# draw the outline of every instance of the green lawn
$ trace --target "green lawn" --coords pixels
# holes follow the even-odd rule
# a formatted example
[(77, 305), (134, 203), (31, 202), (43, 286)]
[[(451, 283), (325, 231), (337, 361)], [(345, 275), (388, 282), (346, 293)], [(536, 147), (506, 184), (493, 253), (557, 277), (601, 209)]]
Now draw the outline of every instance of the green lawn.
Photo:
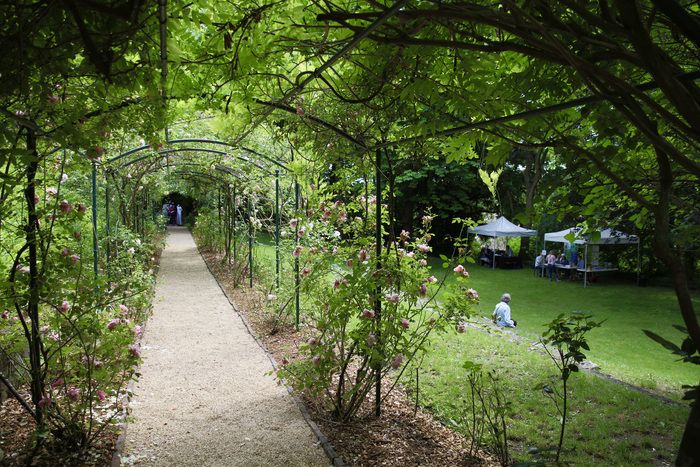
[[(533, 460), (527, 453), (529, 448), (554, 445), (558, 438), (559, 418), (551, 401), (535, 388), (538, 383), (548, 381), (548, 376), (556, 373), (549, 358), (529, 350), (527, 345), (471, 329), (467, 333), (436, 338), (422, 365), (420, 380), (420, 404), (429, 408), (446, 424), (463, 432), (462, 420), (466, 407), (464, 401), (469, 393), (463, 362), (469, 360), (480, 363), (491, 369), (496, 369), (502, 377), (502, 384), (512, 404), (513, 413), (509, 425), (509, 448), (517, 461)], [(687, 406), (666, 404), (646, 395), (584, 372), (572, 376), (570, 380), (570, 417), (564, 447), (570, 449), (561, 457), (564, 461), (582, 465), (659, 465), (673, 460), (688, 412)], [(409, 371), (405, 384), (410, 390), (414, 384), (415, 373)]]
[[(683, 325), (673, 289), (657, 287), (639, 287), (632, 283), (605, 276), (591, 286), (584, 288), (581, 282), (560, 281), (556, 282), (534, 277), (531, 270), (495, 270), (470, 264), (470, 285), (480, 293), (481, 302), (477, 312), (488, 317), (504, 291), (512, 295), (511, 307), (513, 318), (518, 321), (517, 333), (534, 340), (543, 332), (545, 324), (561, 313), (576, 311), (586, 311), (592, 313), (596, 320), (606, 320), (602, 326), (592, 332), (589, 339), (591, 351), (586, 353), (591, 361), (600, 366), (600, 370), (625, 381), (674, 396), (680, 395), (682, 384), (697, 384), (700, 375), (696, 366), (677, 361), (676, 357), (643, 334), (642, 329), (649, 329), (679, 344), (683, 335), (671, 325), (676, 324)], [(436, 260), (436, 272), (444, 273)], [(695, 302), (700, 308), (700, 300), (696, 294)]]

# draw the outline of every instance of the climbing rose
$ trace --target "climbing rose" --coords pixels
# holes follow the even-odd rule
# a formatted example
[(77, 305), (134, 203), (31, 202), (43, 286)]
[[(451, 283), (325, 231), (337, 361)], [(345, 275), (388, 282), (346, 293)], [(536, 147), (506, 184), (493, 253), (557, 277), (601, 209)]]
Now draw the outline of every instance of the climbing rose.
[(115, 329), (120, 323), (120, 320), (118, 319), (112, 319), (107, 325), (108, 329), (111, 330)]
[(46, 188), (46, 193), (51, 196), (55, 196), (58, 192), (56, 188), (50, 187), (48, 188)]
[(30, 272), (30, 268), (27, 266), (23, 266), (19, 267), (19, 272), (25, 274), (29, 274)]
[(361, 249), (358, 253), (358, 259), (362, 262), (367, 261), (369, 256), (368, 255), (367, 251), (365, 249)]
[(140, 344), (133, 344), (129, 346), (129, 352), (132, 356), (137, 358), (140, 357)]
[(406, 256), (410, 258), (412, 258), (416, 255), (415, 254), (414, 252), (410, 252), (406, 253)]
[(81, 213), (81, 214), (86, 212), (87, 208), (85, 204), (81, 203), (80, 202), (77, 206), (78, 212)]
[(465, 270), (464, 266), (460, 264), (453, 269), (453, 270), (455, 273), (462, 274)]
[(63, 213), (67, 213), (66, 214), (71, 212), (73, 208), (69, 201), (68, 201), (64, 199), (60, 203), (60, 208)]
[(421, 259), (419, 262), (420, 265), (424, 267), (428, 265), (428, 263), (426, 259)]
[(322, 215), (322, 219), (325, 220), (326, 220), (331, 217), (332, 213), (329, 209), (325, 209)]
[(410, 325), (410, 321), (408, 319), (404, 318), (401, 321), (401, 326), (406, 329), (408, 329)]
[(426, 215), (422, 217), (422, 222), (424, 226), (426, 226), (431, 223), (434, 217), (432, 216)]
[(8, 319), (9, 317), (9, 312), (8, 310), (4, 310), (1, 316), (3, 320), (4, 319)]
[(124, 304), (120, 304), (119, 307), (120, 310), (122, 314), (127, 314), (129, 312), (129, 308)]
[(417, 248), (421, 253), (426, 253), (430, 252), (432, 248), (425, 244), (419, 244), (418, 243)]
[(52, 402), (51, 398), (49, 396), (45, 396), (38, 402), (38, 406), (41, 408), (46, 408), (51, 406)]
[(76, 254), (74, 254), (70, 256), (70, 259), (73, 264), (75, 264), (81, 260), (80, 256)]
[(136, 325), (134, 328), (133, 333), (134, 331), (135, 336), (140, 337), (141, 337), (143, 330), (142, 332), (142, 328), (140, 325)]
[(353, 261), (352, 259), (348, 259), (346, 263), (347, 267), (352, 268), (353, 266)]
[(405, 242), (407, 242), (409, 239), (410, 241), (410, 232), (405, 230), (402, 230), (400, 234), (400, 239)]
[(311, 268), (307, 267), (304, 267), (301, 272), (300, 275), (300, 277), (304, 277), (308, 276), (311, 272)]
[(67, 174), (65, 173), (63, 173), (61, 177), (61, 181), (60, 182), (61, 184), (65, 183), (68, 179), (69, 178)]
[(366, 341), (367, 345), (371, 347), (372, 346), (376, 343), (377, 339), (376, 340), (376, 335), (372, 333), (371, 333), (367, 335)]
[(292, 256), (296, 258), (298, 258), (303, 250), (303, 246), (299, 245), (297, 246), (296, 246), (292, 253)]
[(456, 327), (456, 331), (459, 333), (465, 333), (466, 331), (467, 326), (465, 322), (459, 322)]
[(51, 387), (54, 389), (56, 389), (64, 385), (64, 381), (63, 378), (57, 378), (51, 383)]
[(307, 341), (307, 344), (310, 346), (314, 346), (318, 344), (318, 340), (314, 337), (310, 337)]
[(297, 232), (297, 234), (298, 238), (302, 238), (305, 235), (306, 231), (304, 228), (300, 228)]
[(321, 362), (321, 357), (317, 355), (311, 359), (312, 363), (316, 366), (319, 366)]
[(68, 389), (67, 394), (67, 395), (71, 400), (76, 401), (80, 394), (79, 388), (72, 387)]
[(289, 224), (291, 228), (296, 229), (296, 228), (298, 224), (298, 219), (294, 218), (292, 219), (290, 219)]
[(467, 272), (466, 270), (462, 272), (463, 277), (468, 278), (469, 278), (469, 275), (470, 277), (468, 270)]
[(96, 393), (98, 400), (102, 402), (106, 399), (106, 393), (102, 390), (97, 390)]
[(425, 297), (427, 294), (427, 286), (424, 284), (420, 284), (419, 288), (419, 292), (421, 297)]
[(338, 248), (334, 246), (331, 252), (332, 255), (336, 255), (338, 252)]
[(348, 282), (346, 279), (336, 278), (333, 285), (334, 289), (338, 289), (341, 285), (344, 285), (348, 283)]
[(467, 297), (472, 300), (476, 301), (479, 300), (479, 296), (478, 292), (474, 289), (473, 288), (469, 288), (467, 291)]
[(375, 311), (370, 309), (365, 308), (362, 312), (362, 316), (363, 318), (372, 319), (375, 317)]
[(52, 340), (56, 342), (60, 341), (60, 335), (55, 331), (51, 331), (47, 334), (46, 338)]
[(399, 294), (397, 293), (390, 293), (392, 294), (387, 294), (385, 297), (387, 300), (388, 301), (392, 303), (398, 303), (399, 301)]
[(70, 256), (72, 252), (69, 248), (65, 247), (64, 247), (61, 252), (62, 256)]
[(438, 279), (434, 276), (430, 276), (427, 280), (428, 283), (437, 283), (438, 281)]
[(61, 310), (65, 312), (69, 311), (71, 307), (70, 303), (68, 301), (64, 300), (61, 305)]
[(393, 369), (397, 369), (400, 368), (403, 362), (404, 357), (402, 353), (398, 353), (392, 360), (390, 365)]

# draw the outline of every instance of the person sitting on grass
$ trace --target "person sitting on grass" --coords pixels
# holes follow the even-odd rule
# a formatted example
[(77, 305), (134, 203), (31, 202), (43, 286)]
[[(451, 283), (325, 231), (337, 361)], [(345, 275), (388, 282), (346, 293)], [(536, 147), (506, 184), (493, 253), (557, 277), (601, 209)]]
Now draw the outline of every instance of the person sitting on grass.
[(511, 301), (511, 297), (509, 293), (504, 293), (501, 298), (501, 300), (496, 306), (493, 312), (492, 319), (495, 324), (500, 327), (517, 327), (517, 321), (511, 319), (511, 313), (509, 303)]

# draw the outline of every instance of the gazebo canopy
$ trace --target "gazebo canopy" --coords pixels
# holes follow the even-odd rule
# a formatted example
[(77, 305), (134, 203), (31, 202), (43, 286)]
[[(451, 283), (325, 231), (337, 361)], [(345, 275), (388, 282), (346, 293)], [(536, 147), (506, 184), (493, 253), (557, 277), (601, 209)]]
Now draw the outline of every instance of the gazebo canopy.
[(472, 229), (469, 229), (469, 233), (485, 236), (494, 237), (531, 237), (537, 235), (537, 231), (523, 228), (515, 225), (502, 216), (484, 225), (478, 226)]
[[(635, 244), (639, 244), (639, 238), (635, 235), (631, 235), (608, 228), (602, 231), (600, 237), (597, 241), (593, 241), (589, 238), (577, 238), (573, 243), (581, 245), (589, 244), (590, 245), (612, 245), (617, 244), (622, 245)], [(581, 229), (581, 227), (572, 227), (561, 231), (546, 233), (544, 237), (545, 242), (551, 242), (566, 243), (570, 241), (565, 237), (571, 233), (577, 234)]]

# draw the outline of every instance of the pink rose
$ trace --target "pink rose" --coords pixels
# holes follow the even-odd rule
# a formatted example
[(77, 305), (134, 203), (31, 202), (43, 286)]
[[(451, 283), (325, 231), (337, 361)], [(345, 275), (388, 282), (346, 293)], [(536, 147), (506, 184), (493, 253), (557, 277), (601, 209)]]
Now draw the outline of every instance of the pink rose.
[(466, 270), (462, 272), (463, 277), (468, 278), (469, 278), (469, 275), (470, 277), (468, 270), (467, 272)]
[(124, 304), (120, 304), (119, 307), (120, 310), (123, 315), (124, 315), (128, 314), (129, 310), (129, 308)]
[(133, 331), (135, 336), (140, 337), (142, 336), (142, 332), (143, 332), (142, 328), (140, 325), (136, 325)]
[(71, 307), (70, 303), (66, 300), (64, 300), (61, 305), (61, 310), (65, 312), (69, 311)]
[(430, 276), (427, 280), (428, 283), (437, 283), (438, 281), (438, 279), (434, 276)]
[(427, 286), (424, 284), (420, 284), (419, 287), (419, 293), (421, 297), (425, 297), (427, 294)]
[(456, 327), (456, 331), (459, 333), (465, 333), (467, 328), (467, 326), (465, 322), (459, 322)]
[(470, 300), (477, 301), (479, 300), (479, 296), (478, 292), (474, 289), (473, 288), (469, 288), (467, 291), (467, 296)]
[(368, 255), (367, 251), (365, 249), (361, 249), (358, 253), (358, 258), (360, 262), (362, 262), (367, 261), (369, 256)]
[(292, 256), (296, 258), (298, 258), (303, 250), (303, 246), (299, 245), (297, 246), (296, 246), (292, 253)]
[(69, 201), (68, 201), (64, 199), (60, 203), (60, 208), (62, 212), (66, 214), (71, 212), (73, 208)]
[(398, 353), (392, 360), (390, 364), (392, 369), (397, 369), (401, 367), (403, 362), (404, 357), (402, 353)]
[(110, 330), (114, 330), (120, 323), (120, 320), (118, 319), (113, 319), (107, 324), (107, 328)]
[(79, 397), (80, 393), (80, 389), (73, 387), (72, 387), (68, 389), (67, 394), (68, 398), (72, 400), (73, 401), (77, 401)]
[(419, 244), (418, 243), (417, 248), (421, 253), (427, 253), (431, 251), (432, 249), (432, 248), (425, 244)]
[(9, 318), (9, 312), (8, 310), (4, 310), (1, 316), (3, 320), (4, 318), (5, 320)]
[(307, 276), (310, 275), (311, 271), (312, 271), (311, 268), (307, 267), (304, 267), (300, 273), (300, 277), (302, 277), (302, 278)]
[(427, 260), (425, 259), (420, 259), (419, 264), (424, 267), (426, 267), (428, 264)]
[(77, 206), (78, 212), (81, 213), (85, 213), (87, 209), (86, 205), (82, 203), (79, 203)]
[(105, 392), (101, 389), (96, 391), (96, 395), (99, 401), (103, 402), (106, 398), (107, 397)]
[(375, 345), (377, 341), (376, 335), (372, 333), (369, 333), (366, 339), (366, 341), (367, 345), (371, 347)]
[(410, 239), (410, 232), (405, 230), (402, 230), (400, 234), (400, 239), (405, 242), (409, 241)]
[(74, 254), (70, 256), (71, 263), (74, 264), (78, 263), (80, 261), (81, 257), (78, 255), (76, 254)]
[(46, 188), (46, 193), (51, 196), (55, 196), (58, 192), (56, 188), (50, 187), (48, 188)]
[(66, 257), (71, 255), (72, 253), (72, 252), (69, 248), (65, 247), (64, 247), (61, 252), (62, 256), (66, 256)]
[(375, 316), (375, 311), (370, 309), (365, 308), (362, 312), (362, 317), (368, 319), (373, 319)]
[(460, 264), (453, 269), (453, 270), (455, 273), (462, 274), (465, 270), (464, 266)]
[(291, 228), (296, 229), (296, 228), (298, 224), (298, 219), (294, 218), (292, 219), (290, 219), (289, 224)]
[(321, 357), (317, 355), (313, 357), (312, 356), (311, 362), (312, 362), (314, 366), (320, 366), (321, 362)]
[(387, 300), (388, 301), (392, 303), (398, 303), (399, 301), (399, 294), (397, 293), (390, 293), (392, 294), (387, 294), (385, 297)]
[(297, 232), (297, 237), (300, 238), (304, 237), (304, 236), (306, 232), (305, 228), (300, 228)]
[(60, 377), (56, 379), (51, 383), (51, 388), (56, 389), (64, 385), (64, 381), (62, 377), (61, 379)]
[(141, 354), (140, 344), (131, 344), (128, 349), (131, 356), (138, 358)]
[(318, 340), (314, 337), (310, 337), (307, 341), (307, 344), (310, 346), (314, 346), (318, 344)]
[(400, 321), (401, 325), (404, 329), (408, 329), (410, 325), (410, 321), (408, 319), (404, 318)]
[(41, 400), (38, 402), (38, 406), (43, 409), (46, 408), (50, 407), (52, 405), (52, 401), (50, 397), (48, 396), (43, 396)]

